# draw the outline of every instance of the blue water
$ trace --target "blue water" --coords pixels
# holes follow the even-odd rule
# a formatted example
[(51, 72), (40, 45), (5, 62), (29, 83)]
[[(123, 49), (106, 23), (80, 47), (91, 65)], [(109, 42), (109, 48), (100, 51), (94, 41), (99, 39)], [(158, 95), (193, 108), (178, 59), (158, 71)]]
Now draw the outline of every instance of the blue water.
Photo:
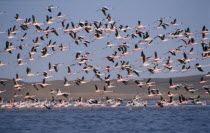
[(22, 109), (0, 110), (0, 133), (36, 133), (40, 132), (43, 133), (47, 132), (56, 133), (103, 133), (107, 132), (114, 133), (163, 133), (161, 132), (170, 133), (209, 133), (210, 127), (210, 116), (209, 114), (210, 110), (210, 106), (192, 106), (187, 106), (169, 107), (159, 108), (153, 106), (149, 106), (145, 108), (139, 107), (140, 108), (119, 107), (115, 108), (105, 107), (78, 107), (74, 107), (59, 109), (53, 109), (49, 110), (45, 109)]

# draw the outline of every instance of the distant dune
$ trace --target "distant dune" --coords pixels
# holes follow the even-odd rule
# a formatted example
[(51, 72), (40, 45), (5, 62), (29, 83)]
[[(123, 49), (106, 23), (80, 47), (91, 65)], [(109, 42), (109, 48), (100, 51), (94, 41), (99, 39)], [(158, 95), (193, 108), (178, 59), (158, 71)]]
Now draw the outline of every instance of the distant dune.
[[(94, 85), (98, 86), (100, 90), (103, 90), (104, 85), (105, 85), (104, 81), (92, 81), (84, 84), (80, 84), (79, 86), (72, 82), (68, 82), (73, 84), (75, 84), (74, 85), (66, 87), (64, 85), (64, 81), (59, 80), (53, 81), (49, 81), (46, 83), (52, 84), (43, 88), (42, 88), (38, 85), (39, 90), (37, 91), (31, 84), (33, 83), (21, 82), (21, 81), (17, 83), (21, 84), (24, 84), (23, 87), (26, 87), (20, 91), (15, 90), (13, 82), (11, 79), (5, 79), (9, 81), (6, 82), (6, 86), (0, 85), (0, 90), (6, 90), (6, 92), (0, 94), (0, 97), (4, 98), (6, 100), (14, 99), (19, 100), (23, 100), (27, 92), (29, 92), (31, 96), (32, 95), (36, 95), (36, 98), (43, 100), (47, 99), (50, 100), (54, 95), (55, 99), (64, 99), (68, 100), (68, 98), (64, 98), (63, 96), (56, 96), (56, 94), (51, 95), (50, 93), (49, 93), (52, 88), (56, 91), (59, 87), (60, 88), (62, 92), (71, 92), (69, 98), (76, 99), (79, 97), (87, 98), (91, 98), (104, 99), (107, 95), (111, 98), (117, 98), (130, 99), (134, 97), (135, 95), (139, 93), (142, 99), (158, 99), (161, 97), (160, 96), (148, 97), (148, 92), (147, 87), (143, 86), (143, 88), (138, 87), (134, 82), (133, 80), (129, 80), (128, 85), (124, 85), (123, 83), (116, 83), (114, 84), (115, 88), (107, 88), (107, 90), (113, 90), (113, 93), (97, 93), (96, 94)], [(210, 82), (204, 83), (206, 84), (200, 84), (200, 78), (204, 75), (195, 75), (197, 76), (179, 77), (173, 78), (174, 85), (175, 84), (192, 84), (194, 88), (199, 90), (193, 94), (190, 92), (188, 92), (182, 87), (177, 90), (173, 89), (170, 89), (172, 93), (177, 94), (178, 94), (176, 97), (181, 94), (182, 94), (187, 97), (196, 97), (201, 94), (201, 98), (210, 98), (210, 94), (206, 94), (204, 89), (202, 89), (202, 85), (209, 85)], [(155, 78), (150, 81), (155, 82), (155, 86), (150, 88), (159, 88), (161, 93), (165, 95), (161, 95), (165, 98), (167, 97), (167, 93), (169, 89), (169, 78)], [(14, 98), (14, 93), (17, 93), (19, 95), (23, 95), (22, 97), (18, 97)], [(210, 77), (203, 76), (205, 80), (209, 80), (210, 78)], [(146, 81), (147, 79), (143, 80)]]

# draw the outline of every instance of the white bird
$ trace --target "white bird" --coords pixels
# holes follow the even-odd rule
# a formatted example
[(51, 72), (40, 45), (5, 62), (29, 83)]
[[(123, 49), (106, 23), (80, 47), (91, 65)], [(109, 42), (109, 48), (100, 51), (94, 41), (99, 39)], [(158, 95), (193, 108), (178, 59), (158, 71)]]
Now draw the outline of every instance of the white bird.
[(104, 85), (104, 93), (112, 93), (114, 91), (107, 91), (106, 87)]
[(95, 85), (95, 87), (96, 91), (94, 92), (103, 92), (103, 90), (99, 90), (97, 85)]
[(67, 79), (68, 78), (64, 77), (64, 86), (69, 86), (74, 84), (69, 84)]
[(6, 90), (0, 90), (0, 94), (6, 92)]
[(2, 61), (0, 61), (0, 66), (1, 66), (8, 65), (3, 63), (2, 62)]
[(70, 92), (61, 92), (61, 90), (59, 89), (57, 89), (57, 94), (55, 95), (60, 96), (64, 96), (65, 98), (69, 98), (68, 97), (70, 94)]

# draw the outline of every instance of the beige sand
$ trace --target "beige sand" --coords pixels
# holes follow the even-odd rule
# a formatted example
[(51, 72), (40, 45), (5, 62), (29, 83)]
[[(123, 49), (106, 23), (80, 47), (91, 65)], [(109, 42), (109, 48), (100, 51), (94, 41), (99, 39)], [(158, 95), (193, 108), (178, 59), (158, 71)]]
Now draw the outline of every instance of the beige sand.
[[(87, 98), (91, 98), (104, 99), (107, 95), (111, 98), (115, 98), (130, 99), (134, 97), (135, 95), (139, 93), (142, 99), (159, 99), (160, 97), (161, 96), (149, 97), (148, 96), (148, 92), (147, 87), (143, 86), (143, 88), (138, 87), (131, 79), (128, 84), (129, 85), (125, 85), (122, 83), (117, 83), (112, 85), (117, 86), (113, 88), (107, 88), (107, 90), (112, 90), (115, 92), (111, 93), (97, 93), (96, 94), (94, 85), (98, 86), (100, 90), (103, 90), (103, 86), (105, 85), (104, 81), (93, 81), (83, 84), (81, 84), (78, 86), (74, 83), (74, 85), (72, 86), (65, 87), (63, 83), (65, 81), (48, 81), (47, 83), (52, 84), (43, 88), (42, 88), (38, 85), (39, 90), (38, 91), (31, 85), (32, 83), (21, 82), (17, 82), (20, 84), (24, 84), (25, 89), (21, 90), (20, 92), (16, 90), (15, 91), (14, 85), (12, 81), (7, 79), (6, 86), (0, 85), (0, 90), (6, 90), (6, 92), (0, 94), (0, 97), (4, 98), (6, 100), (13, 99), (13, 98), (17, 100), (23, 100), (26, 93), (29, 92), (31, 96), (32, 95), (36, 95), (36, 98), (43, 100), (47, 99), (50, 100), (54, 95), (55, 99), (64, 99), (68, 100), (68, 98), (64, 98), (63, 96), (56, 96), (56, 94), (51, 95), (50, 93), (49, 93), (52, 88), (56, 91), (57, 88), (60, 88), (62, 92), (71, 92), (69, 98), (76, 99), (79, 97)], [(172, 93), (177, 94), (178, 94), (176, 97), (181, 94), (182, 94), (187, 97), (196, 97), (201, 94), (201, 98), (210, 98), (210, 94), (206, 94), (204, 89), (202, 89), (202, 85), (210, 85), (210, 81), (204, 84), (199, 83), (202, 75), (196, 75), (198, 76), (181, 77), (173, 78), (174, 85), (175, 84), (191, 84), (199, 91), (197, 91), (193, 94), (190, 92), (188, 92), (182, 87), (177, 90), (173, 89), (170, 89)], [(164, 98), (168, 97), (167, 93), (169, 89), (169, 78), (161, 78), (157, 79), (153, 79), (150, 81), (156, 81), (155, 86), (150, 88), (159, 88), (160, 92), (164, 94), (163, 96)], [(14, 93), (17, 93), (19, 95), (23, 95), (22, 97), (18, 97), (14, 98)], [(205, 80), (210, 79), (210, 77), (204, 77)], [(116, 81), (111, 81), (114, 82)]]

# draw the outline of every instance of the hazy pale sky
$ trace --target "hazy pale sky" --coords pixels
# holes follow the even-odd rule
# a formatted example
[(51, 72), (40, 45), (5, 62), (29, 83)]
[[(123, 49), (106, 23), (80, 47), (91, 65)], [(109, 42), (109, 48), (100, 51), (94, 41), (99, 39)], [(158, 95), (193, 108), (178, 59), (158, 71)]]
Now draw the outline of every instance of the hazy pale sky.
[[(199, 32), (204, 24), (209, 30), (210, 24), (210, 8), (209, 10), (210, 0), (174, 0), (176, 1), (168, 0), (99, 0), (46, 0), (0, 0), (0, 12), (6, 12), (6, 14), (0, 14), (0, 31), (5, 31), (9, 28), (15, 25), (21, 24), (21, 22), (13, 22), (16, 13), (19, 14), (23, 18), (28, 18), (34, 15), (37, 17), (37, 22), (44, 22), (46, 15), (56, 16), (59, 11), (61, 11), (63, 15), (69, 15), (65, 18), (70, 18), (70, 22), (89, 21), (100, 20), (104, 19), (104, 15), (98, 9), (104, 6), (112, 8), (109, 12), (115, 21), (117, 21), (117, 26), (121, 25), (128, 25), (131, 27), (137, 26), (137, 21), (141, 20), (144, 25), (152, 25), (155, 20), (164, 17), (172, 17), (171, 21), (175, 18), (177, 19), (177, 23), (183, 23), (177, 28), (185, 28), (190, 27), (191, 31)], [(111, 65), (104, 57), (112, 54), (115, 52), (108, 49), (102, 51), (102, 49), (110, 39), (104, 39), (93, 42), (90, 47), (87, 48), (83, 46), (76, 46), (73, 44), (68, 45), (72, 40), (69, 36), (63, 35), (57, 36), (51, 36), (52, 41), (57, 41), (59, 45), (61, 42), (66, 46), (70, 46), (71, 51), (60, 52), (55, 55), (34, 61), (30, 62), (26, 65), (22, 66), (18, 66), (16, 59), (17, 54), (20, 53), (22, 58), (28, 58), (29, 47), (24, 47), (24, 51), (16, 50), (11, 55), (7, 52), (0, 53), (0, 60), (9, 64), (0, 68), (0, 78), (13, 78), (17, 72), (21, 76), (26, 75), (26, 67), (32, 68), (32, 73), (47, 71), (49, 61), (53, 64), (60, 63), (64, 63), (64, 65), (60, 67), (58, 73), (51, 73), (56, 76), (51, 80), (58, 79), (63, 79), (67, 72), (67, 65), (75, 63), (74, 58), (76, 51), (87, 51), (95, 55), (90, 55), (90, 59), (95, 56), (99, 57), (92, 59), (91, 64), (104, 67), (109, 63)], [(163, 45), (155, 45), (143, 50), (147, 56), (154, 56), (154, 51), (157, 51), (160, 56), (169, 50), (177, 47), (179, 44), (174, 45), (173, 46), (170, 41)], [(196, 70), (194, 71), (183, 73), (164, 73), (151, 75), (147, 73), (140, 75), (143, 77), (165, 77), (182, 76), (202, 74)], [(36, 34), (34, 29), (26, 32), (31, 39), (26, 40), (23, 42), (17, 41), (25, 32), (17, 34), (18, 38), (10, 40), (14, 46), (21, 44), (28, 44), (32, 43), (32, 39), (34, 39), (40, 34)], [(0, 34), (0, 52), (5, 48), (5, 42), (7, 41), (6, 34)], [(58, 6), (58, 9), (54, 9), (52, 13), (50, 13), (43, 9), (49, 6), (49, 5)], [(42, 77), (30, 77), (25, 81), (39, 81), (43, 78)], [(84, 73), (80, 73), (72, 76), (69, 80), (73, 80), (86, 74)], [(130, 60), (135, 56), (140, 56), (140, 52), (131, 56), (125, 57), (125, 60)], [(154, 30), (150, 27), (150, 35), (156, 35), (160, 33)], [(72, 67), (72, 71), (79, 72), (82, 67)], [(206, 64), (210, 63), (210, 59), (204, 61), (202, 60), (199, 61), (200, 64)], [(194, 51), (198, 51), (202, 48), (196, 46)], [(55, 27), (61, 27), (61, 24), (56, 24)], [(207, 67), (203, 69), (207, 72), (209, 68)], [(129, 63), (132, 64), (138, 64), (137, 62)], [(197, 62), (192, 62), (192, 66)], [(139, 63), (137, 66), (141, 65), (141, 61)], [(45, 41), (48, 43), (49, 39)], [(181, 42), (180, 45), (184, 45)], [(117, 78), (114, 75), (113, 78)]]

